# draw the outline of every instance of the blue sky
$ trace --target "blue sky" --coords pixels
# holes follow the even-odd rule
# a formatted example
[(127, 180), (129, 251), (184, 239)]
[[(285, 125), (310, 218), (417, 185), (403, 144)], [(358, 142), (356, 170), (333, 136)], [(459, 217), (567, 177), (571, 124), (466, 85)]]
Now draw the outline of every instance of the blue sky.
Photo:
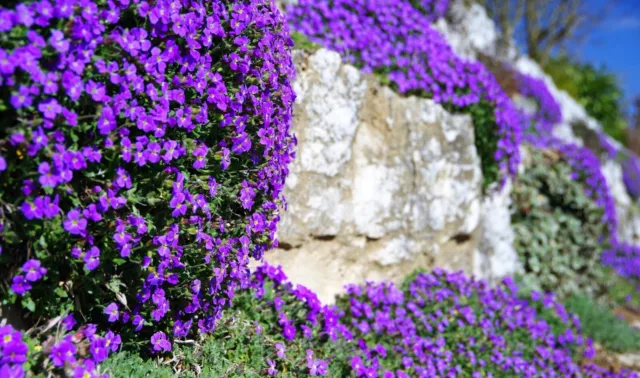
[[(640, 0), (614, 0), (615, 4), (609, 11), (605, 20), (591, 31), (590, 35), (582, 44), (577, 52), (580, 59), (599, 65), (603, 64), (617, 74), (625, 93), (625, 97), (628, 101), (635, 96), (640, 95)], [(588, 0), (595, 8), (601, 9), (604, 3), (612, 0)]]

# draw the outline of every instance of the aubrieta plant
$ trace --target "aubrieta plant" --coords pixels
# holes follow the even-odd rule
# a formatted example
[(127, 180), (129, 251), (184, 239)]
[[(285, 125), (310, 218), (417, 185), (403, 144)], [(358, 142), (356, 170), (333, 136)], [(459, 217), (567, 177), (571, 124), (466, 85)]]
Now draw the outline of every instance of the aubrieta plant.
[(571, 179), (583, 183), (585, 192), (589, 198), (593, 199), (596, 205), (603, 209), (602, 222), (608, 226), (608, 235), (604, 235), (604, 237), (614, 241), (617, 234), (617, 227), (618, 225), (615, 204), (605, 177), (602, 172), (602, 168), (600, 160), (590, 149), (568, 142), (566, 142), (554, 136), (544, 136), (531, 134), (526, 136), (527, 141), (536, 148), (545, 149), (556, 150), (562, 155), (562, 159), (572, 168)]
[[(127, 352), (114, 355), (102, 366), (115, 377), (172, 377), (176, 375), (190, 377), (200, 376), (213, 377), (266, 377), (271, 376), (296, 378), (311, 376), (347, 377), (351, 374), (346, 355), (355, 343), (346, 327), (338, 322), (338, 314), (335, 308), (322, 305), (315, 293), (300, 285), (295, 286), (288, 282), (281, 268), (265, 264), (255, 270), (249, 288), (238, 291), (231, 308), (225, 311), (218, 328), (199, 345), (183, 348), (177, 345), (174, 356), (174, 371), (158, 363), (133, 356), (138, 362), (130, 363), (131, 355)], [(201, 371), (195, 368), (200, 365)]]
[[(338, 297), (336, 306), (323, 306), (315, 294), (303, 286), (290, 284), (280, 268), (265, 264), (256, 270), (249, 289), (239, 293), (232, 309), (225, 312), (224, 318), (229, 327), (217, 329), (208, 342), (194, 362), (212, 374), (243, 377), (265, 376), (294, 377), (310, 376), (407, 378), (420, 377), (638, 377), (635, 373), (624, 371), (617, 373), (607, 372), (589, 361), (594, 352), (591, 341), (581, 335), (579, 319), (571, 314), (550, 294), (533, 293), (528, 299), (519, 298), (517, 286), (507, 278), (499, 288), (492, 288), (487, 282), (468, 279), (462, 272), (454, 273), (436, 270), (432, 273), (416, 273), (400, 287), (384, 282), (349, 286), (346, 293)], [(147, 376), (169, 376), (163, 366), (148, 363), (142, 368), (106, 361), (114, 373), (135, 378)], [(185, 361), (177, 360), (182, 369), (189, 369)], [(181, 371), (186, 376), (192, 376), (189, 371)], [(217, 350), (215, 344), (227, 347)]]
[(7, 378), (21, 378), (25, 376), (67, 376), (77, 378), (107, 378), (107, 374), (101, 373), (99, 364), (106, 360), (108, 356), (119, 349), (121, 344), (121, 337), (110, 330), (102, 336), (98, 334), (96, 324), (85, 324), (76, 328), (76, 322), (72, 315), (55, 317), (41, 327), (32, 330), (36, 335), (26, 336), (9, 325), (0, 325), (0, 377)]
[(614, 269), (618, 274), (635, 282), (640, 278), (640, 246), (633, 245), (628, 243), (621, 242), (617, 242), (608, 249), (603, 252), (602, 260), (604, 264)]
[(223, 308), (228, 307), (236, 289), (247, 282), (249, 257), (260, 258), (264, 250), (273, 244), (283, 198), (281, 194), (295, 142), (290, 132), (294, 95), (291, 85), (295, 72), (290, 53), (292, 43), (286, 22), (271, 0), (204, 1), (188, 0), (44, 0), (19, 2), (11, 9), (0, 8), (0, 233), (3, 304), (21, 306), (27, 323), (71, 311), (127, 337), (142, 336), (158, 354), (172, 349), (172, 339), (213, 330)]
[[(550, 294), (533, 293), (529, 299), (518, 298), (518, 289), (511, 279), (505, 279), (500, 287), (492, 288), (487, 282), (470, 279), (460, 272), (452, 273), (436, 269), (432, 274), (421, 273), (406, 282), (402, 291), (390, 283), (369, 283), (363, 286), (351, 286), (339, 302), (345, 313), (341, 321), (348, 323), (358, 342), (359, 354), (352, 358), (351, 363), (358, 376), (409, 377), (565, 377), (588, 376), (594, 377), (637, 376), (627, 371), (617, 374), (606, 372), (589, 362), (581, 364), (577, 361), (582, 353), (587, 360), (593, 357), (592, 342), (581, 335), (579, 318), (571, 314)], [(379, 373), (370, 376), (371, 370)]]
[(627, 190), (628, 194), (635, 200), (640, 199), (640, 158), (633, 154), (634, 153), (629, 152), (624, 156), (622, 161), (623, 177), (623, 181)]
[(456, 55), (443, 36), (430, 25), (432, 21), (443, 14), (447, 7), (447, 1), (387, 0), (373, 2), (362, 0), (302, 0), (288, 7), (287, 14), (293, 29), (308, 36), (312, 41), (341, 54), (345, 62), (353, 64), (366, 72), (373, 72), (401, 94), (430, 98), (452, 110), (467, 112), (473, 117), (476, 133), (476, 144), (480, 157), (486, 185), (516, 175), (520, 160), (519, 147), (522, 136), (523, 119), (509, 98), (502, 90), (493, 76), (481, 63), (465, 61)]
[[(603, 174), (600, 160), (590, 149), (563, 140), (553, 135), (554, 126), (562, 121), (562, 112), (560, 106), (551, 94), (543, 80), (521, 73), (516, 73), (520, 94), (535, 101), (538, 106), (537, 111), (533, 114), (525, 114), (528, 123), (534, 125), (525, 136), (525, 141), (539, 149), (551, 149), (556, 150), (562, 154), (564, 159), (572, 168), (571, 179), (580, 181), (585, 184), (585, 190), (588, 196), (594, 200), (604, 211), (603, 222), (609, 225), (610, 235), (615, 238), (617, 230), (617, 218), (615, 210), (615, 203)], [(611, 145), (607, 145), (603, 147), (610, 153)]]
[(551, 135), (555, 126), (562, 121), (562, 111), (559, 105), (548, 89), (545, 82), (541, 79), (525, 74), (519, 72), (515, 72), (515, 78), (518, 88), (520, 94), (525, 97), (534, 100), (537, 106), (535, 113), (525, 115), (529, 118), (529, 122), (534, 127), (529, 131), (544, 135)]

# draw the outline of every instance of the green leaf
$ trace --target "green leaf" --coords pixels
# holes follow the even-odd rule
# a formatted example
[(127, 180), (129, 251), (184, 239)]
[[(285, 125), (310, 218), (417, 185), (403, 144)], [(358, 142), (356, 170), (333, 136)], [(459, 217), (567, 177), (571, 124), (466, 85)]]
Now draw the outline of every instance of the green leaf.
[(34, 302), (31, 298), (32, 297), (27, 297), (22, 299), (22, 306), (27, 309), (31, 312), (34, 312), (36, 307), (35, 303)]
[(64, 290), (60, 287), (56, 287), (56, 289), (54, 291), (56, 294), (57, 295), (62, 298), (68, 298), (68, 295), (65, 290)]
[(113, 261), (113, 263), (119, 266), (127, 262), (125, 261), (127, 260), (125, 260), (121, 258), (115, 258), (111, 261)]

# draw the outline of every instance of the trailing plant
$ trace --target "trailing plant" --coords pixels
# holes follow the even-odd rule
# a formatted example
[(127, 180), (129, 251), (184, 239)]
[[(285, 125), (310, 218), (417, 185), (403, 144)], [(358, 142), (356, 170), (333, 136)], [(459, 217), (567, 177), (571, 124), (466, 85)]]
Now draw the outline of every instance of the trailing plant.
[(628, 152), (622, 156), (623, 181), (628, 193), (634, 200), (640, 199), (640, 158), (631, 152)]
[(519, 147), (522, 136), (523, 118), (506, 94), (502, 91), (493, 75), (480, 63), (469, 62), (457, 56), (445, 39), (431, 26), (431, 22), (441, 15), (446, 9), (447, 1), (430, 1), (398, 0), (375, 3), (361, 0), (353, 1), (318, 1), (302, 0), (288, 7), (287, 14), (294, 30), (307, 36), (313, 42), (340, 53), (346, 63), (353, 64), (366, 72), (372, 72), (384, 83), (402, 94), (430, 98), (452, 111), (469, 113), (473, 116), (476, 130), (476, 146), (480, 156), (486, 188), (492, 183), (515, 176), (520, 159)]
[(240, 293), (232, 309), (225, 312), (223, 323), (227, 326), (218, 330), (194, 348), (177, 348), (168, 366), (160, 360), (143, 360), (130, 354), (115, 354), (106, 364), (116, 376), (141, 377), (148, 376), (171, 377), (171, 368), (179, 376), (194, 376), (194, 370), (202, 374), (247, 377), (275, 375), (289, 377), (324, 375), (334, 377), (374, 377), (397, 378), (442, 376), (461, 377), (527, 377), (552, 376), (635, 377), (635, 373), (624, 371), (617, 373), (608, 372), (588, 362), (578, 363), (584, 354), (587, 359), (593, 356), (592, 343), (581, 335), (580, 322), (549, 294), (532, 293), (527, 299), (519, 298), (517, 287), (508, 278), (497, 288), (490, 287), (487, 282), (468, 279), (461, 273), (453, 273), (437, 270), (432, 273), (415, 272), (400, 288), (391, 283), (371, 283), (349, 286), (346, 293), (338, 297), (337, 307), (322, 306), (314, 293), (303, 287), (289, 284), (280, 268), (264, 265), (257, 269), (248, 292)]
[(197, 376), (216, 377), (220, 376), (249, 377), (277, 376), (283, 377), (323, 376), (338, 377), (348, 376), (346, 354), (354, 347), (354, 341), (348, 341), (349, 334), (345, 326), (338, 323), (338, 315), (333, 308), (322, 305), (315, 294), (301, 285), (294, 286), (287, 281), (282, 269), (263, 264), (254, 273), (250, 288), (238, 292), (232, 308), (225, 311), (217, 329), (212, 334), (185, 345), (177, 346), (173, 352), (173, 361), (167, 364), (160, 359), (142, 358), (134, 349), (113, 355), (104, 365), (104, 369), (116, 377), (152, 377)]
[(80, 377), (107, 378), (99, 364), (105, 360), (110, 354), (117, 351), (121, 344), (121, 337), (110, 330), (104, 334), (99, 333), (95, 324), (86, 324), (76, 327), (76, 322), (73, 316), (63, 314), (39, 326), (35, 327), (24, 333), (3, 322), (0, 326), (0, 377), (7, 378), (69, 376)]
[(121, 332), (124, 339), (143, 337), (157, 352), (171, 349), (170, 340), (212, 331), (221, 313), (248, 278), (248, 261), (273, 245), (283, 197), (281, 193), (293, 153), (294, 140), (290, 133), (294, 94), (290, 85), (295, 73), (290, 54), (292, 43), (286, 22), (271, 0), (208, 1), (172, 0), (142, 1), (41, 0), (21, 2), (0, 10), (0, 236), (2, 276), (0, 286), (2, 304), (19, 304), (28, 323), (70, 311), (88, 320)]
[(554, 127), (562, 121), (562, 112), (560, 107), (555, 98), (551, 95), (545, 82), (540, 79), (516, 71), (515, 77), (518, 87), (518, 91), (520, 95), (535, 101), (536, 105), (536, 111), (530, 114), (526, 114), (529, 123), (533, 124), (532, 133), (544, 136), (552, 135)]

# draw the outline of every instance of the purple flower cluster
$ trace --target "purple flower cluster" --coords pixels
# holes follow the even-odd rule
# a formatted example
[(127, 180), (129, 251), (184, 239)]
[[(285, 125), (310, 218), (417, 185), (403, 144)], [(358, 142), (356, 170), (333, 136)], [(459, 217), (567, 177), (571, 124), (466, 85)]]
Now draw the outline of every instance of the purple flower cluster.
[(602, 131), (598, 131), (598, 138), (600, 146), (606, 154), (607, 158), (613, 160), (617, 159), (618, 155), (618, 151), (616, 146), (611, 143), (610, 138), (607, 134)]
[(635, 199), (640, 199), (640, 158), (632, 153), (628, 153), (628, 155), (624, 157), (622, 162), (623, 176), (623, 181), (629, 195)]
[(24, 375), (23, 365), (27, 361), (29, 349), (27, 345), (23, 340), (21, 332), (15, 330), (9, 325), (0, 326), (0, 376), (5, 377), (23, 377)]
[(402, 94), (432, 98), (436, 102), (446, 104), (460, 111), (474, 104), (486, 103), (493, 109), (491, 133), (499, 135), (499, 140), (490, 155), (498, 161), (501, 172), (515, 177), (520, 159), (519, 147), (522, 136), (522, 118), (508, 96), (503, 92), (495, 78), (481, 63), (467, 62), (456, 55), (443, 36), (431, 26), (430, 22), (446, 8), (446, 2), (399, 0), (385, 0), (373, 2), (362, 0), (350, 1), (346, 0), (322, 1), (302, 0), (286, 9), (289, 19), (294, 29), (308, 36), (311, 40), (341, 54), (346, 62), (358, 66), (365, 72), (374, 72), (383, 76)]
[(47, 269), (42, 267), (40, 261), (36, 259), (30, 259), (24, 263), (21, 269), (22, 273), (14, 276), (11, 286), (11, 290), (20, 295), (24, 294), (26, 292), (32, 288), (31, 283), (38, 281), (43, 278), (47, 271)]
[[(250, 286), (251, 293), (259, 300), (264, 300), (265, 290), (268, 285), (273, 285), (276, 294), (274, 298), (268, 303), (274, 314), (278, 325), (281, 329), (281, 336), (284, 342), (292, 342), (298, 338), (306, 340), (320, 340), (325, 338), (331, 342), (337, 341), (340, 337), (351, 339), (350, 333), (345, 326), (338, 322), (339, 316), (336, 309), (322, 304), (315, 293), (301, 285), (293, 286), (287, 279), (281, 267), (274, 267), (265, 262), (253, 274)], [(304, 360), (306, 364), (307, 373), (312, 376), (323, 376), (327, 375), (329, 361), (316, 356), (313, 350), (306, 349)], [(287, 348), (281, 341), (275, 344), (277, 360), (267, 360), (269, 375), (277, 375), (278, 360), (287, 360)], [(258, 325), (257, 332), (262, 332)], [(270, 328), (275, 325), (269, 325)]]
[(552, 135), (553, 128), (562, 121), (562, 111), (559, 105), (548, 89), (545, 82), (541, 79), (533, 77), (519, 72), (515, 72), (515, 77), (518, 84), (519, 93), (523, 96), (534, 100), (537, 105), (537, 109), (535, 113), (526, 115), (530, 120), (533, 125), (533, 129), (538, 133), (542, 135)]
[(634, 280), (640, 279), (640, 246), (637, 246), (621, 242), (617, 242), (613, 246), (602, 253), (602, 261), (604, 265), (609, 266), (622, 276)]
[(449, 0), (410, 0), (411, 4), (418, 9), (433, 21), (437, 20), (445, 15), (449, 7)]
[(110, 331), (103, 336), (97, 335), (97, 327), (92, 324), (85, 325), (73, 332), (76, 323), (72, 316), (69, 315), (61, 320), (59, 329), (62, 333), (39, 335), (45, 341), (30, 350), (21, 333), (9, 325), (0, 326), (0, 376), (10, 378), (21, 378), (27, 375), (25, 363), (29, 362), (32, 373), (44, 366), (51, 364), (58, 372), (67, 371), (70, 377), (79, 378), (91, 377), (96, 378), (107, 378), (107, 374), (100, 374), (98, 365), (108, 357), (110, 353), (117, 351), (120, 347), (121, 341), (120, 336)]
[[(290, 344), (296, 338), (307, 338), (318, 354), (321, 350), (332, 357), (324, 361), (331, 371), (352, 372), (357, 377), (372, 377), (397, 378), (442, 376), (451, 377), (504, 377), (509, 376), (532, 377), (580, 376), (599, 377), (637, 377), (637, 374), (625, 371), (617, 374), (602, 369), (589, 362), (582, 364), (573, 358), (592, 359), (595, 352), (591, 341), (581, 336), (579, 319), (569, 312), (550, 294), (533, 293), (530, 299), (521, 299), (512, 280), (506, 279), (501, 287), (493, 288), (486, 282), (469, 279), (460, 272), (452, 274), (438, 269), (430, 274), (419, 274), (408, 282), (406, 288), (401, 290), (391, 283), (372, 283), (348, 286), (346, 294), (338, 298), (338, 305), (334, 308), (321, 305), (313, 293), (301, 286), (295, 287), (287, 282), (282, 270), (265, 264), (258, 269), (252, 280), (252, 287), (259, 299), (263, 296), (266, 284), (273, 284), (277, 293), (272, 305), (280, 318), (294, 317), (280, 324), (284, 337)], [(284, 330), (292, 321), (296, 324), (294, 330), (304, 334), (289, 337)], [(284, 358), (288, 350), (284, 344), (276, 343), (278, 359)], [(269, 374), (277, 374), (276, 361), (268, 360)], [(308, 314), (302, 321), (295, 314)], [(559, 332), (553, 333), (558, 323), (562, 324)], [(309, 361), (313, 360), (313, 352), (307, 352)], [(295, 296), (296, 302), (290, 303), (291, 296)], [(280, 299), (287, 297), (286, 303)]]
[(586, 194), (595, 201), (596, 205), (603, 209), (604, 213), (603, 218), (603, 222), (607, 223), (610, 231), (609, 236), (612, 241), (616, 239), (618, 225), (615, 204), (605, 177), (602, 172), (602, 168), (600, 160), (590, 149), (566, 142), (554, 136), (546, 136), (531, 134), (526, 136), (526, 140), (531, 143), (534, 147), (542, 149), (552, 149), (556, 150), (562, 154), (564, 160), (572, 167), (573, 173), (572, 179), (584, 182)]
[[(38, 316), (54, 317), (55, 306), (42, 305), (51, 300), (51, 284), (67, 292), (56, 299), (94, 313), (92, 320), (118, 327), (127, 323), (153, 337), (153, 348), (168, 349), (156, 332), (173, 329), (173, 337), (184, 337), (192, 331), (211, 332), (221, 311), (249, 276), (247, 265), (251, 256), (258, 258), (274, 242), (279, 209), (283, 203), (282, 190), (295, 143), (290, 131), (294, 94), (290, 84), (296, 73), (289, 53), (292, 43), (286, 22), (271, 0), (238, 0), (233, 2), (182, 0), (59, 0), (41, 0), (18, 4), (12, 9), (0, 9), (0, 84), (7, 109), (0, 112), (0, 197), (6, 206), (0, 209), (0, 247), (19, 264), (6, 266), (12, 296), (35, 301)], [(95, 294), (78, 296), (70, 288), (78, 286)]]
[[(401, 359), (406, 376), (469, 376), (474, 377), (512, 375), (523, 377), (572, 376), (579, 374), (581, 368), (572, 359), (573, 350), (590, 343), (580, 335), (578, 318), (568, 313), (551, 295), (533, 294), (531, 302), (517, 298), (517, 288), (510, 279), (505, 279), (503, 288), (492, 288), (485, 282), (468, 279), (461, 273), (450, 273), (438, 270), (430, 274), (419, 274), (404, 292), (387, 283), (348, 287), (348, 306), (345, 310), (357, 338), (375, 341), (383, 334), (391, 343), (387, 349), (370, 344), (360, 346), (367, 358), (362, 363), (362, 372), (369, 366), (385, 366), (385, 360)], [(554, 336), (550, 323), (540, 317), (533, 304), (538, 304), (551, 311), (566, 327), (564, 332)], [(518, 334), (526, 334), (530, 340), (520, 339)], [(592, 354), (589, 346), (585, 354)]]

